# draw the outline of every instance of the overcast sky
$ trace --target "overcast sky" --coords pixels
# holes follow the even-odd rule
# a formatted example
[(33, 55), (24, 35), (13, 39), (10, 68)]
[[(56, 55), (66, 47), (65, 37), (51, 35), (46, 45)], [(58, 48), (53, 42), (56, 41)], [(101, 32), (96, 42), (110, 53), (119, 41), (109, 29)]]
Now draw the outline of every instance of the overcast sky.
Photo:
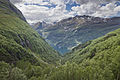
[[(59, 20), (70, 17), (77, 15), (88, 15), (98, 17), (107, 17), (120, 16), (120, 5), (119, 7), (120, 3), (117, 1), (120, 1), (120, 0), (11, 0), (11, 1), (17, 8), (21, 10), (24, 15), (29, 23), (34, 23), (42, 21), (51, 22), (59, 21)], [(77, 3), (74, 3), (75, 2)]]

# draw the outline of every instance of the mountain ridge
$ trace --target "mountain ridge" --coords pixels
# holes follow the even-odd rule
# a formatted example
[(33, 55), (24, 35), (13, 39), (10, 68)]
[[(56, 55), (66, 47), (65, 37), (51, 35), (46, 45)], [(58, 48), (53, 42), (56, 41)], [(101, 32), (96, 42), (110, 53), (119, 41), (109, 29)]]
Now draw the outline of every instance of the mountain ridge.
[(55, 49), (61, 53), (65, 53), (70, 51), (71, 49), (79, 44), (87, 42), (87, 41), (95, 39), (106, 34), (107, 33), (119, 28), (120, 22), (119, 24), (120, 17), (106, 18), (95, 17), (83, 15), (84, 16), (78, 16), (72, 17), (65, 19), (64, 19), (59, 22), (57, 22), (53, 24), (46, 26), (45, 27), (43, 26), (45, 28), (40, 28), (40, 29), (38, 28), (37, 30), (42, 37), (44, 37), (47, 42)]

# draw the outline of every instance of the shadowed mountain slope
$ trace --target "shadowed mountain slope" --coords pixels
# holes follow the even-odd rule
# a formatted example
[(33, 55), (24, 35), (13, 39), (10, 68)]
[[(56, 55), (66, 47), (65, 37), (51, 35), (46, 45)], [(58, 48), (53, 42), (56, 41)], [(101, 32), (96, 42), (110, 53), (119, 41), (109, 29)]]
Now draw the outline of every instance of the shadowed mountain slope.
[(12, 5), (9, 1), (5, 0), (0, 0), (0, 57), (1, 55), (0, 60), (3, 61), (1, 60), (11, 63), (15, 62), (19, 60), (29, 60), (33, 63), (37, 62), (36, 58), (42, 59), (40, 60), (46, 62), (51, 63), (55, 63), (55, 61), (59, 60), (59, 54), (49, 46), (43, 38), (27, 24), (25, 19), (24, 17), (18, 9)]

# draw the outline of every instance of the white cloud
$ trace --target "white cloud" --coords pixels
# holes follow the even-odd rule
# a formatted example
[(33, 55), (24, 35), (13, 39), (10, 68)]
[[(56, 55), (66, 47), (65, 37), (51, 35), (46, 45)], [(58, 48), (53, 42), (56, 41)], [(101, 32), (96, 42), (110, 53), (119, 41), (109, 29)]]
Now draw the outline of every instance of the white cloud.
[(90, 3), (92, 2), (85, 4), (84, 4), (80, 6), (74, 7), (72, 7), (73, 12), (74, 11), (79, 15), (86, 15), (93, 14), (95, 11), (96, 13), (96, 11), (99, 7), (100, 6), (94, 3)]
[(116, 6), (114, 2), (106, 4), (105, 6), (97, 5), (99, 4), (89, 2), (89, 3), (84, 4), (80, 6), (75, 7), (71, 7), (73, 8), (71, 9), (79, 15), (88, 15), (98, 17), (110, 17), (117, 16), (118, 12), (120, 12), (120, 6)]
[(78, 3), (83, 4), (90, 3), (90, 2), (99, 4), (100, 3), (112, 2), (116, 1), (120, 1), (120, 0), (76, 0)]
[[(59, 20), (73, 16), (76, 14), (77, 15), (88, 15), (92, 16), (103, 17), (116, 16), (117, 14), (120, 10), (120, 6), (117, 6), (114, 4), (115, 0), (15, 0), (11, 0), (16, 6), (17, 7), (21, 10), (24, 15), (29, 23), (32, 23), (42, 21), (50, 22), (59, 21)], [(72, 7), (72, 11), (67, 11), (66, 8), (66, 4), (69, 3), (71, 4), (72, 2), (76, 1), (78, 2), (76, 3), (80, 3), (80, 6), (78, 6)], [(106, 6), (102, 6), (99, 4), (103, 3), (107, 3), (105, 2), (109, 2)], [(57, 6), (51, 7), (47, 7), (47, 6), (51, 6), (53, 5), (53, 4)], [(27, 4), (29, 5), (24, 5)], [(39, 5), (34, 5), (37, 4)], [(43, 5), (48, 5), (46, 6)], [(116, 0), (117, 1), (119, 0)]]
[[(44, 2), (41, 0), (28, 0), (30, 1), (26, 0), (24, 0), (20, 3), (17, 3), (15, 4), (16, 6), (17, 7), (21, 10), (24, 15), (29, 23), (32, 23), (41, 21), (52, 22), (60, 20), (64, 18), (70, 17), (71, 16), (66, 9), (66, 5), (64, 4), (63, 0), (59, 1), (61, 0), (58, 0), (57, 2), (54, 0), (48, 1), (50, 2)], [(41, 5), (46, 5), (45, 3), (47, 3), (48, 6), (49, 3), (49, 5), (52, 4), (50, 5), (55, 4), (56, 6), (57, 7), (53, 7), (49, 8)], [(25, 3), (30, 4), (32, 4), (30, 5), (24, 5)], [(32, 5), (33, 4), (38, 4), (42, 6), (35, 5)]]

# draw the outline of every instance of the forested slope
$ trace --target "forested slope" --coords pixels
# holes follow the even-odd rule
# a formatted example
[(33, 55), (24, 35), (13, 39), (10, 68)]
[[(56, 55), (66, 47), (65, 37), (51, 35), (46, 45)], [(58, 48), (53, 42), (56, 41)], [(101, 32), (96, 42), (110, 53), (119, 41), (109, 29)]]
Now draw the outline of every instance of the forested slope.
[[(0, 12), (0, 80), (120, 80), (120, 29), (117, 30), (109, 33), (104, 36), (99, 38), (80, 45), (73, 49), (72, 53), (68, 53), (62, 58), (64, 59), (60, 60), (61, 59), (56, 51), (55, 51), (46, 43), (44, 39), (40, 37), (38, 33), (33, 30), (25, 21), (25, 20), (20, 17), (14, 15), (14, 11), (12, 14), (11, 12), (5, 13), (8, 11), (4, 12)], [(0, 0), (1, 1), (5, 3), (8, 0)], [(0, 10), (4, 9), (5, 8), (1, 7), (2, 3), (0, 6)], [(10, 4), (12, 3), (8, 2), (6, 3)], [(48, 64), (51, 63), (53, 64)]]
[(37, 32), (32, 29), (26, 21), (24, 17), (20, 11), (13, 5), (8, 1), (10, 0), (0, 0), (0, 80), (27, 80), (33, 76), (37, 76), (42, 74), (41, 71), (47, 68), (51, 65), (52, 67), (52, 64), (56, 64), (57, 61), (59, 61), (60, 57), (58, 53), (51, 47), (46, 42)]
[(79, 67), (81, 71), (79, 72), (83, 71), (83, 73), (80, 73), (86, 76), (85, 79), (86, 80), (88, 79), (93, 80), (115, 80), (113, 79), (118, 80), (120, 79), (120, 69), (119, 71), (120, 65), (120, 29), (117, 30), (112, 32), (111, 32), (102, 37), (99, 38), (88, 42), (84, 44), (79, 45), (78, 47), (74, 48), (72, 52), (65, 55), (64, 61), (66, 62), (67, 61), (74, 62), (80, 65), (79, 66)]
[[(12, 62), (15, 61), (23, 59), (27, 60), (30, 59), (34, 58), (36, 57), (29, 57), (32, 56), (39, 56), (42, 60), (46, 62), (52, 63), (55, 61), (53, 60), (58, 60), (59, 56), (57, 52), (52, 49), (38, 33), (31, 28), (25, 21), (25, 19), (19, 10), (12, 5), (9, 1), (5, 0), (0, 0), (0, 57), (1, 55), (0, 60), (2, 60), (10, 63), (14, 63)], [(34, 60), (33, 61), (34, 63)]]

